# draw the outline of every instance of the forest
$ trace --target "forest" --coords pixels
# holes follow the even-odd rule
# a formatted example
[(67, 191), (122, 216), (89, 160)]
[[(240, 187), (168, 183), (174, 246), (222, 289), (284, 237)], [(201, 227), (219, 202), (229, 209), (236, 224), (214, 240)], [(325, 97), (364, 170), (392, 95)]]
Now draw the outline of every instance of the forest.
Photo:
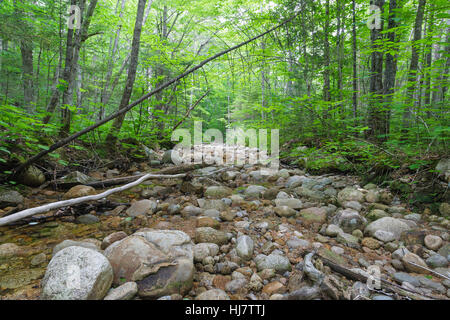
[[(450, 66), (450, 4), (444, 0), (115, 0), (0, 0), (0, 299), (127, 300), (131, 299), (270, 300), (417, 300), (450, 299), (450, 216), (450, 106), (448, 93)], [(241, 143), (225, 144), (216, 136), (231, 137), (233, 132), (269, 132), (268, 152), (278, 152), (276, 173), (262, 170), (275, 160), (252, 162), (251, 136), (241, 137)], [(198, 129), (211, 139), (189, 149), (200, 151), (200, 162), (179, 162), (174, 155), (181, 129), (190, 138)], [(205, 154), (219, 148), (244, 156), (248, 164), (219, 162), (207, 163)], [(372, 289), (369, 273), (374, 264), (382, 274), (380, 288)], [(139, 248), (143, 252), (126, 263), (128, 248)], [(263, 137), (254, 138), (262, 149)], [(75, 276), (80, 273), (91, 274), (93, 278)], [(89, 262), (78, 262), (80, 254)]]

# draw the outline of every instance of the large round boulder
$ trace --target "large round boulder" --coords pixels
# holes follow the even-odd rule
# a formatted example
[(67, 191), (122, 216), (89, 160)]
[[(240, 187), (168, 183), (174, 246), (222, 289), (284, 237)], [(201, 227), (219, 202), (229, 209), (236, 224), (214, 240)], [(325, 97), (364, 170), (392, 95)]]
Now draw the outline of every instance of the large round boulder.
[(113, 270), (108, 260), (100, 253), (94, 250), (77, 246), (72, 246), (61, 250), (53, 257), (48, 266), (42, 284), (42, 290), (41, 299), (46, 300), (99, 300), (104, 298), (111, 286), (113, 279)]

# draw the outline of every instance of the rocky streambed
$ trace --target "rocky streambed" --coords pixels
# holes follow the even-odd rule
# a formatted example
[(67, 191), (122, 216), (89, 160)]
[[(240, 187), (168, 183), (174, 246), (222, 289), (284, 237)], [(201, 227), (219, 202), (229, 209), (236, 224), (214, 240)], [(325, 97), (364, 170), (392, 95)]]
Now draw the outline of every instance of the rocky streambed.
[[(450, 295), (449, 203), (440, 204), (440, 215), (431, 215), (429, 211), (415, 212), (388, 191), (372, 184), (361, 186), (357, 177), (333, 174), (312, 176), (299, 169), (285, 168), (268, 175), (263, 175), (258, 165), (212, 166), (196, 170), (194, 179), (150, 180), (137, 187), (112, 196), (108, 199), (119, 205), (108, 210), (87, 209), (82, 215), (61, 217), (32, 224), (0, 227), (0, 299), (103, 299), (107, 300), (150, 299), (176, 300), (181, 299), (216, 300), (235, 299), (259, 300), (274, 299), (359, 299), (382, 300), (405, 299), (448, 299)], [(31, 207), (60, 200), (102, 192), (81, 184), (65, 192), (35, 189), (23, 194), (8, 190), (0, 191), (0, 216), (19, 205)], [(141, 163), (127, 173), (114, 170), (90, 173), (90, 177), (101, 178), (135, 174), (149, 170), (148, 163)], [(381, 287), (374, 287), (368, 282), (355, 279), (332, 266), (369, 278), (374, 269), (382, 282)]]

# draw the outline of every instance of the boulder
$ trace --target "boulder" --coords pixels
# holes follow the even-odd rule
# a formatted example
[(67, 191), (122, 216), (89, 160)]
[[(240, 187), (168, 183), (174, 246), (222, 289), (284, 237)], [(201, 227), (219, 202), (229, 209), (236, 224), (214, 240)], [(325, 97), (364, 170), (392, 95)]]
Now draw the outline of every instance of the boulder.
[(412, 229), (405, 223), (397, 219), (389, 217), (384, 217), (373, 222), (368, 225), (365, 229), (365, 233), (377, 238), (374, 234), (378, 231), (383, 231), (392, 233), (395, 239), (398, 240), (403, 232)]
[(48, 266), (43, 280), (41, 284), (42, 288), (41, 300), (99, 300), (104, 298), (108, 291), (113, 281), (113, 270), (108, 260), (100, 253), (91, 249), (75, 246), (71, 246), (60, 251), (53, 257)]

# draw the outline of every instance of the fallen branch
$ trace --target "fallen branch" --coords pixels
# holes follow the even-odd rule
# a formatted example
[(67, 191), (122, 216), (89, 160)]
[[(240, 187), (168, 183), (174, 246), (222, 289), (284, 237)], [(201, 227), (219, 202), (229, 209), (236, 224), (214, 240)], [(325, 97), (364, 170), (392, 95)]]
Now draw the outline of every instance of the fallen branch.
[(435, 275), (439, 277), (450, 281), (450, 278), (440, 273), (426, 267), (424, 267), (415, 263), (409, 261), (405, 261), (408, 263), (417, 267), (421, 269), (429, 272), (434, 274)]
[[(90, 186), (96, 188), (104, 188), (133, 182), (140, 178), (144, 177), (147, 174), (142, 174), (140, 175), (121, 177), (106, 180), (83, 183), (83, 185)], [(202, 168), (208, 165), (205, 164), (200, 164), (196, 165), (184, 165), (176, 166), (164, 169), (152, 174), (155, 175), (171, 175), (185, 173), (194, 170)], [(77, 182), (63, 182), (56, 180), (46, 183), (46, 186), (50, 185), (55, 188), (62, 189), (71, 189), (69, 188), (82, 184)]]
[(84, 202), (100, 200), (109, 196), (112, 194), (124, 191), (140, 184), (149, 179), (168, 179), (183, 178), (187, 175), (183, 174), (175, 175), (160, 175), (148, 174), (137, 180), (124, 186), (113, 189), (107, 191), (101, 194), (88, 196), (67, 200), (56, 202), (38, 207), (25, 210), (19, 212), (6, 217), (0, 218), (0, 226), (4, 226), (22, 219), (38, 214), (45, 213), (49, 211), (63, 207), (79, 204)]
[[(316, 255), (321, 259), (323, 263), (329, 267), (334, 271), (352, 280), (359, 281), (366, 284), (369, 278), (361, 274), (354, 272), (331, 261), (319, 255)], [(433, 300), (433, 298), (416, 293), (399, 286), (391, 283), (381, 278), (377, 280), (379, 280), (384, 288), (399, 295), (408, 297), (408, 298), (416, 300)]]
[(207, 64), (212, 61), (252, 42), (276, 30), (293, 20), (300, 12), (296, 12), (293, 16), (280, 24), (246, 41), (239, 44), (214, 55), (169, 81), (156, 88), (130, 104), (100, 121), (66, 138), (59, 141), (51, 146), (46, 150), (44, 150), (32, 157), (17, 167), (13, 169), (9, 179), (13, 178), (33, 163), (44, 156), (64, 146), (83, 135), (101, 126), (122, 115), (124, 115), (133, 108), (170, 86), (192, 73), (200, 69)]

